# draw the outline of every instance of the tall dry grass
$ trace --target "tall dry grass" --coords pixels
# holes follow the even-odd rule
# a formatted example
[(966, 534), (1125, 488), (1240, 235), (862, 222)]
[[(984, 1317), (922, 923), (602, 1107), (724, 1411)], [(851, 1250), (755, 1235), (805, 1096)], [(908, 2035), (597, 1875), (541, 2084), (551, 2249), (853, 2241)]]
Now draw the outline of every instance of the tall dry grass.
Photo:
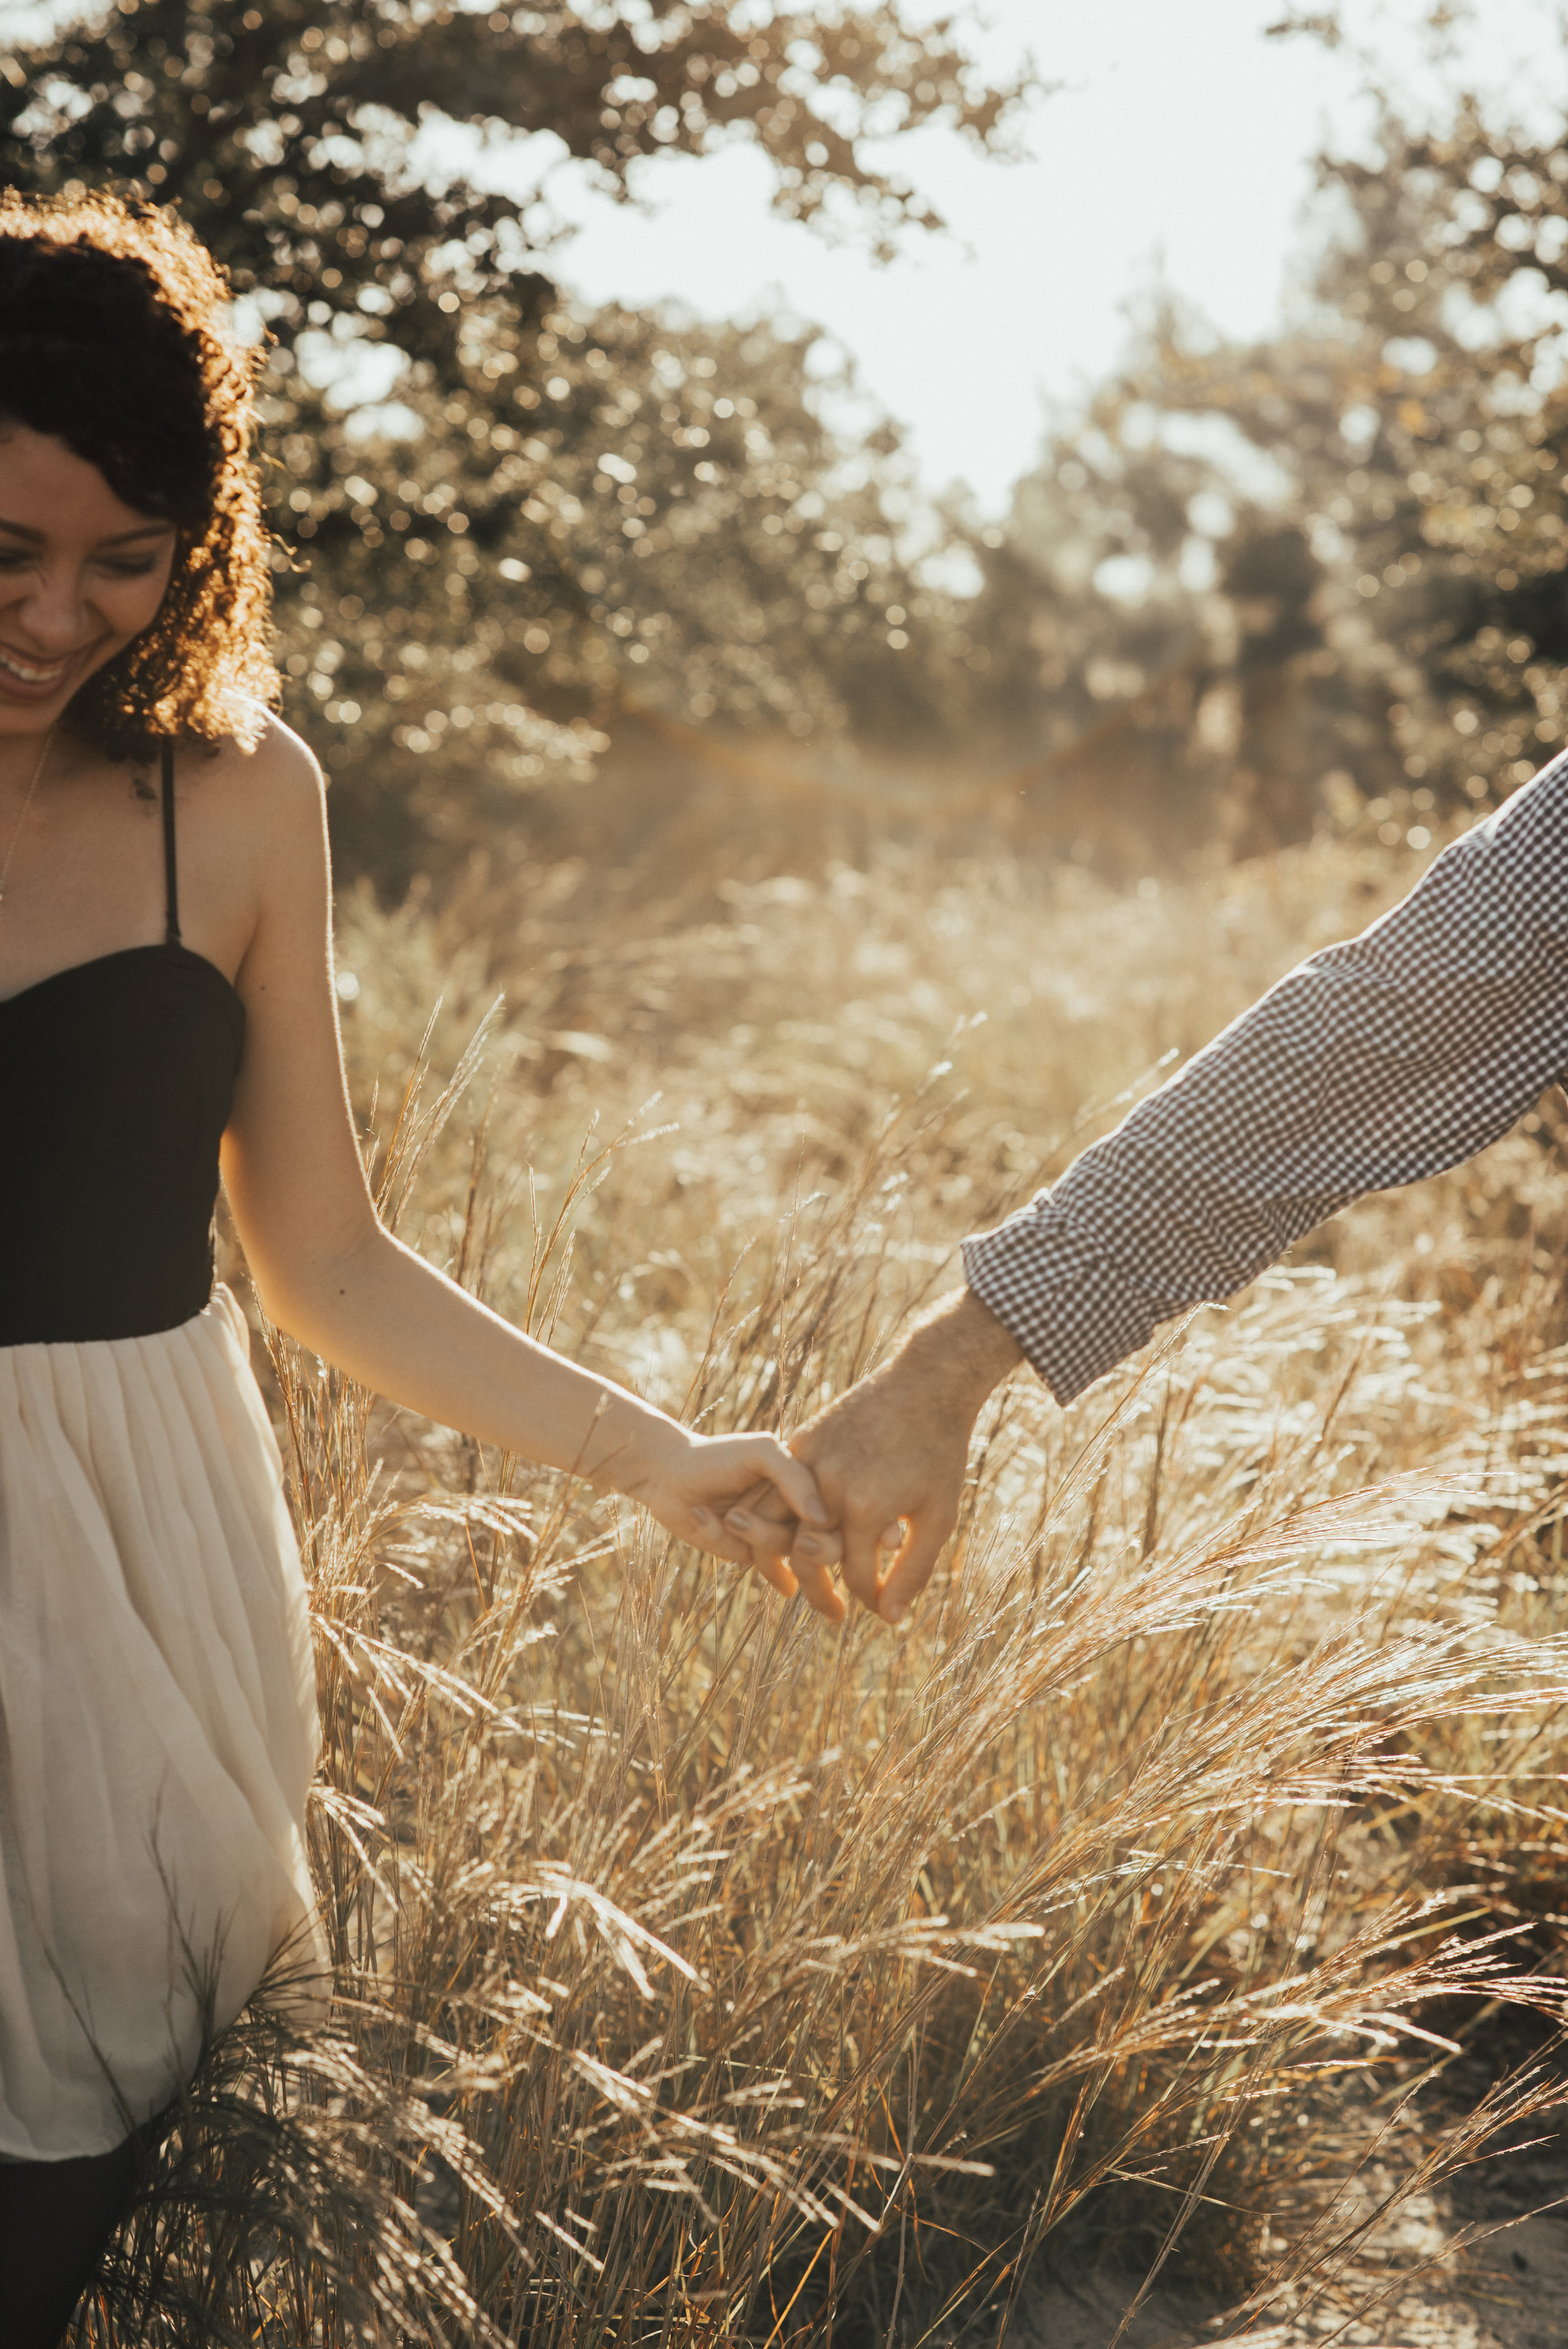
[[(1060, 1413), (1023, 1372), (987, 1408), (952, 1556), (905, 1633), (853, 1619), (841, 1635), (564, 1479), (407, 1420), (274, 1340), (271, 1365), (316, 1608), (326, 1754), (311, 1835), (340, 1992), (329, 2031), (299, 2040), (267, 1999), (220, 2042), (171, 2127), (83, 2340), (146, 2342), (870, 2344), (1000, 2336), (1039, 2262), (1092, 2258), (1202, 2273), (1241, 2307), (1303, 2310), (1351, 2262), (1378, 2209), (1557, 2096), (1551, 2065), (1503, 2082), (1479, 2114), (1442, 2106), (1444, 2051), (1498, 2002), (1559, 2019), (1564, 1435), (1562, 1164), (1544, 1128), (1423, 1190), (1369, 1204), (1283, 1268)], [(928, 872), (913, 854), (819, 881), (735, 878), (652, 910), (581, 866), (540, 874), (523, 894), (342, 914), (350, 1071), (387, 1219), (506, 1312), (708, 1426), (790, 1425), (865, 1369), (954, 1273), (955, 1238), (1015, 1201), (1313, 942), (1357, 927), (1412, 874), (1341, 843), (1129, 902), (1000, 866)]]

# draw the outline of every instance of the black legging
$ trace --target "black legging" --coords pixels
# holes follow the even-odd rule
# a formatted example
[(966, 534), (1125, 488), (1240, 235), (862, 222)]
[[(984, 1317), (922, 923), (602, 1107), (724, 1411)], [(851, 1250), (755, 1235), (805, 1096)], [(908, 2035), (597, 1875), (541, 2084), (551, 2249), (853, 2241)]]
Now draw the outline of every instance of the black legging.
[(136, 2181), (137, 2141), (129, 2139), (108, 2154), (50, 2162), (0, 2162), (0, 2339), (7, 2349), (57, 2349), (84, 2289), (90, 2282), (110, 2234), (127, 2209)]

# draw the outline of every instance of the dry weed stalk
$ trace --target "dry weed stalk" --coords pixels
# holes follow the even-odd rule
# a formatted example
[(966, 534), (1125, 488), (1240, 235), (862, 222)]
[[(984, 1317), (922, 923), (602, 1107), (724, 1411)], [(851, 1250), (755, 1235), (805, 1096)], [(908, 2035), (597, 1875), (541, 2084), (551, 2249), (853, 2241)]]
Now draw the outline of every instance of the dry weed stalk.
[[(1239, 2301), (1328, 2288), (1379, 2216), (1345, 2199), (1352, 2153), (1325, 2189), (1309, 2120), (1367, 2077), (1424, 2070), (1470, 2000), (1561, 2010), (1560, 1984), (1499, 1893), (1499, 1855), (1532, 1841), (1545, 1878), (1562, 1861), (1557, 1718), (1568, 1692), (1568, 1635), (1557, 1629), (1565, 1397), (1553, 1296), (1530, 1288), (1530, 1236), (1501, 1256), (1482, 1203), (1471, 1215), (1469, 1303), (1446, 1319), (1377, 1279), (1306, 1266), (1261, 1283), (1238, 1308), (1060, 1415), (1020, 1376), (987, 1413), (950, 1576), (899, 1638), (858, 1619), (840, 1637), (567, 1483), (400, 1423), (282, 1343), (272, 1353), (317, 1609), (327, 1751), (312, 1843), (339, 1981), (332, 2033), (295, 2047), (264, 2009), (213, 2049), (125, 2253), (119, 2314), (88, 2322), (100, 2342), (514, 2339), (542, 2345), (916, 2342), (1018, 2292), (1037, 2250), (1117, 2241), (1143, 2260), (1228, 2261)], [(775, 1213), (724, 1263), (655, 1150), (567, 1154), (557, 1206), (498, 1197), (484, 1165), (519, 1165), (529, 1093), (499, 1092), (461, 1151), (454, 1116), (474, 1054), (428, 1109), (416, 1054), (377, 1168), (382, 1205), (506, 1309), (612, 1367), (653, 1340), (670, 1401), (716, 1424), (787, 1423), (859, 1372), (944, 1269), (913, 1233), (950, 1230), (954, 1131), (974, 1138), (942, 1072), (896, 1116), (842, 1124), (820, 1198), (810, 1144), (772, 1134)], [(1517, 2083), (1408, 2168), (1410, 2192), (1559, 2093), (1549, 2070)], [(622, 1272), (610, 1207), (657, 1248)], [(1485, 1251), (1521, 1275), (1489, 1297)], [(626, 1071), (627, 1112), (654, 1090), (642, 1066)]]

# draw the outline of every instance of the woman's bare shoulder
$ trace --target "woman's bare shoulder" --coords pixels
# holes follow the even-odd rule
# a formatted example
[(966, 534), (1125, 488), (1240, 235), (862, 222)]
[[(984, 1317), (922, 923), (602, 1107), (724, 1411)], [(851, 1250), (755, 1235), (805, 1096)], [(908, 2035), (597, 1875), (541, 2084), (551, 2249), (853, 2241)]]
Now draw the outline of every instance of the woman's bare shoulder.
[(286, 835), (304, 828), (320, 833), (325, 781), (315, 754), (296, 732), (270, 710), (259, 710), (256, 732), (250, 741), (229, 736), (213, 746), (208, 758), (189, 761), (187, 772), (198, 791), (210, 784), (209, 798), (223, 802), (226, 815), (263, 834)]

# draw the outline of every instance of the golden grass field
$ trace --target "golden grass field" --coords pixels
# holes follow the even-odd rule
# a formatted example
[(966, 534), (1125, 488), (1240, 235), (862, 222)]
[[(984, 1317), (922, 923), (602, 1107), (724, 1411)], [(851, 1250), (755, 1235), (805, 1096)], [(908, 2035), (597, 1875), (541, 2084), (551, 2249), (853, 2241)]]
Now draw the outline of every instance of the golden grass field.
[[(326, 1752), (312, 1832), (340, 1992), (329, 2028), (300, 2039), (276, 2000), (220, 2040), (175, 2128), (82, 2341), (601, 2344), (995, 2343), (1048, 2274), (1086, 2261), (1205, 2275), (1238, 2308), (1308, 2314), (1354, 2266), (1367, 2226), (1554, 2093), (1544, 2073), (1504, 2077), (1479, 2110), (1443, 2101), (1446, 2047), (1517, 2002), (1553, 2026), (1564, 1858), (1560, 1775), (1568, 1654), (1559, 1502), (1568, 1448), (1560, 1273), (1568, 1198), (1551, 1109), (1465, 1170), (1357, 1207), (1223, 1311), (1210, 1311), (1063, 1413), (1020, 1371), (982, 1416), (961, 1533), (903, 1633), (854, 1617), (841, 1633), (577, 1485), (393, 1413), (280, 1345), (273, 1384), (317, 1610)], [(885, 849), (869, 870), (723, 882), (664, 904), (579, 863), (388, 912), (354, 895), (339, 909), (350, 1080), (388, 1216), (406, 1237), (536, 1332), (707, 1426), (795, 1425), (861, 1372), (955, 1276), (957, 1239), (1016, 1204), (1310, 947), (1356, 930), (1414, 881), (1421, 863), (1350, 838), (1119, 898), (1075, 874)]]

